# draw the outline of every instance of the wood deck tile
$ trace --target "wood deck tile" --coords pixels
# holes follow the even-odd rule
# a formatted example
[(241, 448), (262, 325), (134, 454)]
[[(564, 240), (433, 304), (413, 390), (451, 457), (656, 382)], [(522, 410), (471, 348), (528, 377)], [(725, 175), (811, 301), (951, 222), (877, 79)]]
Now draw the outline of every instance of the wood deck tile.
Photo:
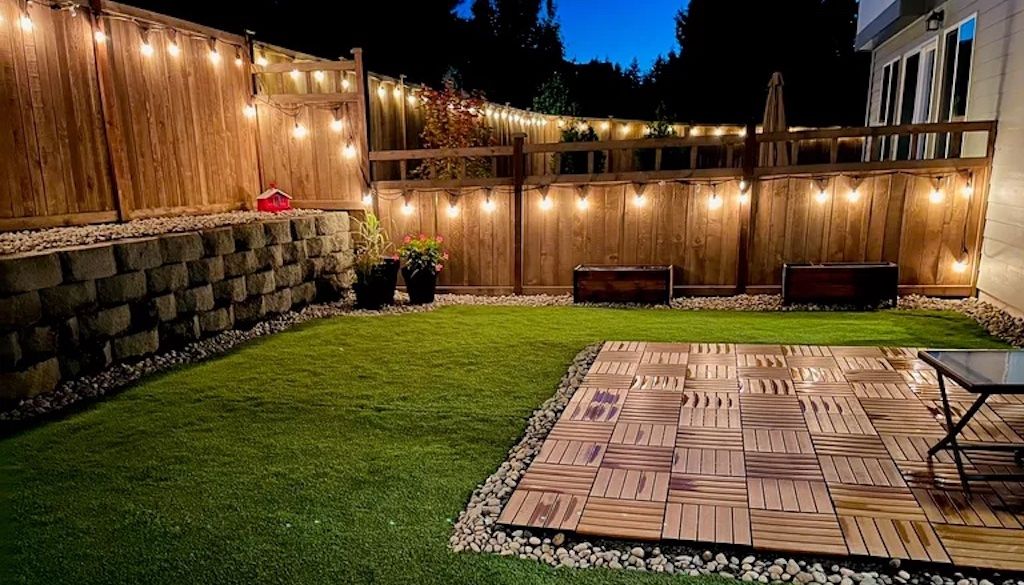
[(724, 449), (677, 447), (674, 453), (672, 472), (696, 475), (716, 475), (740, 477), (745, 476), (745, 462), (743, 452)]
[(616, 426), (609, 443), (633, 445), (668, 447), (675, 447), (677, 428), (676, 424), (644, 423), (637, 423), (619, 422)]
[(575, 531), (581, 535), (642, 540), (657, 540), (661, 538), (665, 507), (665, 503), (593, 497), (588, 499)]
[(595, 442), (571, 440), (559, 440), (549, 439), (543, 445), (535, 460), (537, 462), (571, 466), (587, 466), (596, 467), (600, 465), (606, 446), (605, 442)]
[(1017, 530), (936, 524), (935, 530), (954, 563), (961, 565), (1016, 571), (1024, 570), (1024, 532)]
[(578, 421), (605, 422), (615, 422), (618, 418), (627, 396), (627, 390), (623, 389), (593, 388), (579, 388), (566, 407), (563, 418), (567, 416), (567, 420)]
[(910, 491), (905, 487), (890, 487), (836, 484), (832, 484), (828, 487), (837, 512), (841, 515), (897, 519), (913, 521), (927, 521), (925, 514)]
[(668, 498), (668, 502), (687, 504), (718, 506), (736, 506), (747, 507), (748, 501), (746, 480), (741, 477), (717, 476), (693, 474), (673, 474), (670, 480)]
[(671, 471), (674, 452), (672, 447), (664, 447), (614, 444), (609, 444), (602, 462), (602, 468), (612, 468), (633, 469), (649, 471)]
[(723, 543), (750, 546), (751, 542), (749, 512), (746, 507), (736, 507), (675, 503), (669, 503), (666, 507), (662, 536), (666, 539), (703, 542)]
[(755, 548), (788, 552), (804, 552), (811, 549), (824, 554), (843, 555), (849, 554), (836, 515), (828, 513), (813, 513), (785, 512), (762, 510), (750, 510), (752, 541)]
[(743, 440), (742, 431), (738, 428), (734, 429), (705, 427), (679, 427), (676, 436), (676, 447), (703, 448), (710, 448), (739, 451), (743, 451)]
[(633, 469), (611, 468), (602, 468), (597, 474), (589, 495), (595, 497), (657, 502), (666, 502), (668, 493), (670, 476), (669, 472), (656, 472)]
[(948, 563), (949, 558), (930, 524), (926, 522), (901, 520), (897, 519), (850, 516), (839, 515), (839, 522), (851, 554), (866, 555), (893, 558)]
[[(578, 532), (583, 535), (634, 540), (676, 540), (743, 545), (763, 549), (815, 554), (854, 554), (1024, 571), (1024, 482), (972, 482), (972, 499), (964, 495), (949, 451), (929, 458), (926, 451), (944, 435), (936, 376), (909, 348), (646, 343), (608, 342), (568, 403), (500, 513), (499, 524)], [(1004, 442), (1018, 440), (1024, 429), (1024, 396), (995, 396), (966, 430), (966, 439)], [(974, 453), (964, 459), (969, 472), (1002, 473), (1019, 470), (1010, 453)], [(958, 414), (975, 398), (955, 384), (947, 386)]]
[(517, 489), (510, 498), (498, 519), (499, 523), (517, 526), (525, 526), (564, 530), (576, 530), (587, 498), (583, 496), (559, 493), (540, 492), (523, 489)]
[(519, 488), (529, 491), (572, 494), (586, 496), (590, 491), (598, 471), (598, 467), (560, 465), (535, 461), (529, 468), (520, 481)]

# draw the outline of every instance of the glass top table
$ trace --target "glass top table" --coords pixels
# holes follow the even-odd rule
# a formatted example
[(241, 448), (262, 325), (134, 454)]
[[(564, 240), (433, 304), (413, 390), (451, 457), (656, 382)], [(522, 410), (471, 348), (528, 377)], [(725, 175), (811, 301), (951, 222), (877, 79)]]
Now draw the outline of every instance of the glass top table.
[[(966, 473), (964, 462), (964, 452), (980, 451), (1013, 452), (1018, 465), (1024, 464), (1024, 445), (1011, 443), (987, 443), (962, 441), (957, 437), (982, 407), (990, 396), (1000, 394), (1024, 394), (1024, 350), (927, 350), (918, 352), (918, 358), (936, 369), (946, 426), (946, 436), (930, 448), (928, 454), (930, 458), (943, 449), (952, 451), (960, 480), (966, 494), (970, 496), (970, 481), (1012, 481), (1024, 479), (1024, 474), (1016, 473), (988, 474)], [(946, 386), (947, 377), (955, 382), (965, 390), (976, 395), (974, 402), (963, 414), (958, 421), (954, 421)]]

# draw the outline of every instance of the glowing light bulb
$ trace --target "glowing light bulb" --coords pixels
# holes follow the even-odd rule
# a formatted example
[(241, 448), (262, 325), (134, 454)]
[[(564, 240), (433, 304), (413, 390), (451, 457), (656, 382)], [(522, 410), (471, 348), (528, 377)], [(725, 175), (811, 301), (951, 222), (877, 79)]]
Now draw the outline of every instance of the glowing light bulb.
[(407, 96), (407, 100), (410, 105), (414, 105), (417, 103), (417, 99), (415, 95), (411, 93), (410, 92)]
[(252, 104), (247, 104), (243, 109), (243, 113), (245, 117), (251, 119), (256, 117), (257, 111), (256, 107)]
[(721, 208), (723, 204), (723, 199), (716, 194), (713, 194), (708, 201), (708, 205), (709, 209), (714, 210)]
[(746, 128), (744, 128), (740, 130), (738, 134), (741, 137), (745, 137), (747, 136), (747, 132)]
[(257, 65), (261, 67), (266, 67), (269, 63), (268, 59), (263, 55), (258, 55), (260, 56), (257, 56), (255, 61), (256, 65)]
[(933, 189), (929, 195), (929, 201), (933, 204), (938, 204), (943, 202), (944, 198), (944, 194), (941, 190), (937, 189)]
[(485, 200), (482, 205), (485, 212), (490, 213), (494, 212), (496, 208), (496, 204), (488, 196)]
[(154, 53), (154, 49), (150, 43), (146, 41), (143, 41), (140, 47), (140, 51), (143, 56), (147, 57), (151, 57)]
[(393, 90), (393, 94), (396, 99), (401, 99), (402, 95), (402, 90), (400, 86), (395, 86)]
[(344, 90), (348, 90), (350, 86), (350, 82), (347, 78), (343, 78), (341, 81), (341, 85), (343, 89)]
[(294, 138), (299, 139), (306, 137), (308, 133), (308, 129), (302, 124), (296, 123), (293, 129), (292, 134)]
[(541, 198), (540, 204), (540, 209), (545, 211), (550, 210), (553, 206), (553, 201), (546, 195)]
[(447, 210), (447, 216), (450, 218), (456, 218), (459, 214), (459, 209), (456, 203), (452, 202), (449, 206)]
[(296, 69), (292, 69), (289, 74), (292, 80), (294, 81), (298, 81), (300, 77), (300, 72)]
[(974, 192), (974, 188), (972, 183), (968, 181), (963, 188), (962, 193), (965, 198), (970, 198)]
[(953, 262), (952, 268), (954, 272), (958, 273), (962, 273), (966, 271), (969, 265), (967, 260), (965, 258), (959, 259)]
[(234, 60), (234, 64), (239, 67), (240, 67), (244, 64), (242, 57), (238, 55), (237, 54)]
[(351, 159), (355, 158), (356, 154), (356, 149), (354, 145), (350, 142), (343, 148), (343, 156), (347, 159)]
[(25, 32), (29, 32), (33, 30), (34, 25), (32, 20), (27, 13), (23, 13), (19, 18), (19, 25), (21, 29)]
[(819, 190), (819, 192), (815, 195), (815, 199), (819, 204), (823, 204), (827, 202), (828, 198), (828, 193), (824, 190)]
[(383, 99), (386, 95), (386, 89), (383, 84), (380, 84), (377, 89), (377, 93), (379, 97)]
[(720, 127), (716, 127), (714, 131), (714, 136), (720, 136), (724, 135), (724, 129)]
[(373, 196), (372, 194), (368, 192), (362, 196), (362, 203), (367, 206), (369, 206), (373, 204)]
[(181, 52), (180, 46), (174, 41), (168, 42), (167, 50), (169, 54), (173, 57), (178, 57)]
[(323, 71), (317, 70), (318, 71), (314, 71), (313, 76), (315, 81), (319, 83), (323, 82), (325, 78), (325, 74)]
[(343, 120), (340, 118), (334, 118), (330, 123), (330, 129), (336, 133), (340, 133), (343, 129)]
[(104, 31), (100, 30), (96, 30), (94, 33), (94, 38), (97, 43), (102, 44), (106, 42), (108, 38)]
[(414, 210), (414, 209), (410, 202), (405, 202), (402, 207), (402, 214), (407, 216), (412, 214)]
[(741, 192), (745, 192), (748, 188), (748, 184), (746, 180), (740, 180), (739, 185), (739, 189)]
[(584, 196), (585, 197), (580, 197), (577, 201), (577, 207), (581, 210), (585, 210), (589, 207), (589, 203), (588, 198)]
[(220, 63), (221, 59), (220, 53), (214, 48), (209, 51), (208, 57), (212, 64), (216, 65)]
[(853, 202), (857, 202), (860, 198), (860, 194), (858, 188), (854, 188), (850, 190), (847, 196), (848, 201)]
[(638, 208), (644, 207), (646, 203), (646, 197), (641, 194), (636, 194), (633, 200), (634, 206)]
[(607, 121), (605, 121), (601, 123), (601, 130), (606, 131), (609, 129), (610, 125), (611, 124)]

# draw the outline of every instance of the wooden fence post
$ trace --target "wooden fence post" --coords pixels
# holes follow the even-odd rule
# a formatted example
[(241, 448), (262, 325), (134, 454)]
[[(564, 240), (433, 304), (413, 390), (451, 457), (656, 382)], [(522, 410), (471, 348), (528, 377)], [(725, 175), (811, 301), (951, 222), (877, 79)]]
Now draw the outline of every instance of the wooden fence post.
[(736, 285), (737, 294), (746, 292), (749, 274), (749, 256), (759, 191), (759, 183), (755, 171), (757, 166), (758, 149), (756, 133), (756, 127), (752, 121), (746, 125), (742, 171), (743, 179), (746, 183), (748, 198), (746, 213), (741, 210), (741, 218)]
[(523, 203), (524, 165), (524, 149), (525, 133), (514, 133), (513, 138), (512, 171), (514, 207), (514, 257), (513, 292), (517, 295), (523, 294), (523, 245), (524, 225), (523, 218), (524, 212)]
[(360, 162), (360, 169), (363, 176), (363, 192), (360, 196), (369, 189), (373, 179), (372, 170), (369, 159), (369, 111), (368, 86), (361, 48), (353, 48), (351, 52), (355, 62), (356, 91), (358, 95), (357, 107), (359, 124), (356, 139), (358, 143)]

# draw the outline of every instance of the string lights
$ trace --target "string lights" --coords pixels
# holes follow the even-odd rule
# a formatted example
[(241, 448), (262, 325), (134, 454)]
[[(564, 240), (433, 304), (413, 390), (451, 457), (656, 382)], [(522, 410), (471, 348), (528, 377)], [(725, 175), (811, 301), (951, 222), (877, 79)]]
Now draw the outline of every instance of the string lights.
[(492, 190), (487, 190), (482, 206), (484, 211), (489, 214), (494, 212), (496, 208), (496, 204), (492, 199)]
[(363, 205), (368, 206), (373, 206), (374, 197), (372, 192), (368, 191), (362, 197), (362, 201)]
[(257, 114), (257, 110), (255, 106), (251, 103), (244, 105), (243, 111), (243, 115), (247, 118), (251, 119), (255, 118)]
[(352, 159), (356, 157), (357, 152), (354, 145), (350, 140), (345, 146), (342, 153), (344, 158), (348, 159)]
[(457, 204), (457, 199), (455, 196), (451, 196), (449, 202), (447, 210), (447, 216), (450, 218), (456, 218), (459, 214), (459, 208)]
[(305, 138), (308, 134), (308, 129), (303, 125), (297, 121), (296, 121), (293, 127), (292, 136), (296, 139), (301, 139)]
[(173, 57), (177, 57), (180, 55), (181, 51), (180, 47), (177, 41), (176, 35), (173, 31), (169, 31), (170, 37), (168, 42), (167, 49), (168, 53)]

